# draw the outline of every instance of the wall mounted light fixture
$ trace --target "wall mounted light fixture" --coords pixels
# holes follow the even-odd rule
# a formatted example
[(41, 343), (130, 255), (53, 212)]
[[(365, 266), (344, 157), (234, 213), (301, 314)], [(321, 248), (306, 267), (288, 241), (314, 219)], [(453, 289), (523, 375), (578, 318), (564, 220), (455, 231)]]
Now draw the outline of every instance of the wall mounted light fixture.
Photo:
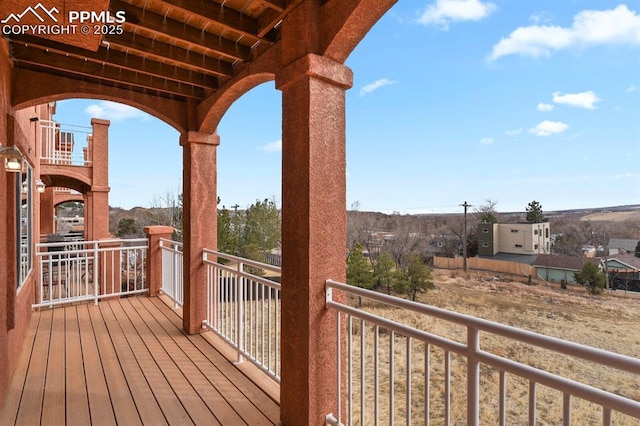
[(35, 187), (37, 192), (40, 193), (44, 193), (46, 188), (46, 186), (44, 182), (40, 179), (37, 179), (35, 183)]
[(21, 152), (15, 147), (4, 146), (0, 146), (0, 158), (3, 158), (5, 163), (5, 170), (8, 172), (20, 172), (22, 169), (22, 164), (23, 156)]

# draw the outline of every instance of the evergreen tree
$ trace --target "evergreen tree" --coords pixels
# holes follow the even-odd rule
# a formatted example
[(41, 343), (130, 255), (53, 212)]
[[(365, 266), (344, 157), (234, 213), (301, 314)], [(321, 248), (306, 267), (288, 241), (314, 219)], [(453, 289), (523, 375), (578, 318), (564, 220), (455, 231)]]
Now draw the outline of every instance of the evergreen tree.
[(396, 275), (396, 279), (395, 288), (399, 293), (403, 293), (411, 297), (411, 300), (415, 301), (418, 293), (423, 293), (434, 288), (433, 279), (431, 271), (424, 263), (418, 254), (412, 253), (404, 257), (402, 267)]
[(534, 200), (527, 205), (526, 212), (526, 221), (530, 223), (537, 223), (546, 222), (549, 220), (544, 215), (540, 203)]
[(347, 259), (347, 283), (361, 288), (370, 289), (374, 286), (375, 280), (370, 268), (370, 264), (364, 255), (360, 244), (356, 244), (356, 245)]
[(595, 263), (587, 262), (580, 271), (574, 273), (573, 275), (576, 282), (586, 287), (589, 294), (596, 295), (602, 293), (606, 283), (606, 276)]
[(395, 263), (391, 255), (387, 252), (383, 252), (378, 258), (377, 262), (374, 266), (374, 274), (376, 282), (376, 286), (379, 288), (386, 288), (387, 294), (391, 294), (391, 290), (393, 285), (394, 275), (394, 271)]

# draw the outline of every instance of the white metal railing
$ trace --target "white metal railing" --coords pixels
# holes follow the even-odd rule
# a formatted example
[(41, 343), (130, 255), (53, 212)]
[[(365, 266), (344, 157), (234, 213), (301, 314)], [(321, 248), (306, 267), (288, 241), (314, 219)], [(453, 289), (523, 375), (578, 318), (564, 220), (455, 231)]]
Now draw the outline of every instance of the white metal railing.
[[(245, 359), (251, 362), (279, 384), (280, 381), (280, 322), (281, 316), (280, 307), (280, 283), (266, 277), (271, 274), (274, 279), (280, 276), (280, 268), (270, 265), (234, 256), (211, 250), (205, 249), (203, 253), (203, 260), (208, 268), (207, 303), (207, 318), (203, 326), (210, 329), (234, 347), (237, 351), (237, 362), (241, 362)], [(260, 276), (263, 271), (266, 276)]]
[(162, 282), (161, 291), (171, 299), (174, 303), (174, 308), (183, 307), (183, 243), (165, 239), (160, 239), (160, 247), (162, 251)]
[(97, 303), (100, 298), (139, 294), (148, 291), (145, 279), (146, 258), (148, 246), (148, 239), (135, 239), (117, 240), (96, 241), (72, 241), (37, 244), (39, 268), (39, 295), (33, 308), (51, 306), (73, 302), (92, 300)]
[(86, 166), (90, 164), (86, 151), (89, 149), (89, 137), (92, 131), (91, 127), (68, 125), (62, 125), (58, 122), (47, 120), (40, 120), (41, 154), (41, 161), (48, 164), (63, 165)]
[[(338, 311), (338, 371), (336, 385), (338, 400), (334, 413), (327, 415), (327, 424), (428, 424), (432, 421), (441, 424), (563, 424), (640, 424), (640, 405), (637, 385), (640, 381), (640, 359), (618, 354), (418, 303), (328, 280), (326, 284), (327, 298), (326, 307)], [(516, 347), (526, 348), (541, 357), (553, 357), (553, 363), (569, 366), (555, 373), (517, 360)], [(437, 335), (427, 329), (416, 328), (418, 318), (432, 323), (442, 321), (460, 328), (459, 339)], [(334, 298), (335, 291), (364, 300), (365, 308), (355, 308)], [(410, 324), (379, 314), (400, 310), (413, 318)], [(480, 334), (490, 347), (501, 341), (506, 353), (495, 354), (492, 349), (481, 349)], [(636, 395), (621, 396), (623, 383), (629, 383)], [(587, 369), (582, 364), (594, 366), (592, 384), (586, 384)], [(554, 418), (550, 406), (554, 406), (558, 411)], [(523, 406), (516, 406), (516, 401), (523, 402)]]

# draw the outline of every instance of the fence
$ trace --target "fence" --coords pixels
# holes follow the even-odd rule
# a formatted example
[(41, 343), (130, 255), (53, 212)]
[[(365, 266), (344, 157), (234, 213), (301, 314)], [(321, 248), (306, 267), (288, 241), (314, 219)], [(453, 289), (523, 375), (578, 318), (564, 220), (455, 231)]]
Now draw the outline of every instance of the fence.
[[(575, 424), (638, 424), (640, 420), (640, 403), (637, 399), (637, 384), (640, 380), (640, 360), (512, 327), (327, 280), (327, 308), (335, 310), (338, 316), (338, 342), (347, 341), (338, 345), (336, 392), (339, 398), (334, 413), (327, 416), (327, 424), (428, 424), (432, 421), (438, 424), (557, 424), (568, 425)], [(553, 364), (564, 365), (563, 373), (574, 373), (572, 379), (518, 360), (516, 348), (535, 353), (534, 359), (551, 359)], [(352, 297), (363, 298), (364, 308), (356, 308), (333, 300), (334, 291), (341, 291)], [(432, 330), (434, 322), (444, 322), (460, 329), (455, 338), (438, 334)], [(582, 363), (595, 365), (591, 384), (586, 384)], [(496, 342), (500, 342), (506, 353), (494, 354)], [(631, 395), (622, 396), (623, 383), (628, 384)], [(483, 340), (490, 349), (481, 348), (481, 332)]]
[[(203, 325), (210, 329), (234, 347), (237, 351), (237, 363), (246, 359), (254, 364), (276, 382), (280, 383), (280, 284), (274, 280), (280, 276), (280, 268), (274, 266), (205, 249), (203, 253), (203, 260), (208, 269), (207, 302), (207, 318)], [(271, 275), (272, 279), (266, 278), (267, 273)]]
[[(513, 275), (523, 277), (536, 276), (536, 269), (530, 265), (521, 263), (473, 257), (467, 259), (467, 263), (468, 269), (493, 272)], [(463, 258), (454, 258), (434, 257), (434, 267), (441, 269), (463, 269)]]
[(74, 302), (92, 300), (97, 303), (99, 299), (107, 297), (117, 297), (143, 293), (147, 291), (145, 279), (145, 266), (148, 244), (147, 239), (128, 239), (130, 240), (72, 241), (37, 244), (39, 268), (39, 293), (34, 308), (50, 306)]
[(183, 306), (183, 243), (165, 239), (160, 239), (160, 247), (162, 251), (162, 280), (161, 291), (171, 299), (174, 303), (174, 308)]

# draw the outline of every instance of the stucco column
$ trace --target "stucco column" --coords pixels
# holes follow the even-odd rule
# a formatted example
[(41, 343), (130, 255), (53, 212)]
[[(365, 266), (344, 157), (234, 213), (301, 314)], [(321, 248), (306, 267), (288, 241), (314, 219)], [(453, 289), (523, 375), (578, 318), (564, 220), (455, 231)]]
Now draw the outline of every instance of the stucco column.
[(89, 219), (93, 217), (93, 196), (91, 191), (89, 191), (84, 194), (84, 239), (87, 241), (95, 241), (93, 234), (92, 221)]
[(184, 302), (183, 309), (183, 328), (190, 334), (197, 333), (202, 330), (202, 322), (206, 317), (206, 299), (207, 269), (202, 260), (202, 253), (204, 248), (217, 249), (217, 188), (216, 149), (220, 142), (219, 136), (215, 133), (211, 134), (189, 131), (181, 136), (181, 144), (183, 148), (183, 245)]
[(91, 156), (92, 174), (92, 182), (91, 191), (92, 195), (91, 206), (91, 216), (85, 215), (85, 221), (90, 221), (92, 239), (97, 240), (109, 237), (109, 213), (108, 196), (110, 191), (108, 173), (108, 129), (111, 121), (96, 118), (92, 118), (91, 122), (92, 126), (92, 134), (90, 152)]
[(52, 187), (46, 187), (45, 192), (40, 194), (40, 234), (51, 234), (56, 232), (54, 225), (54, 208), (55, 210), (54, 201), (54, 192)]
[(171, 239), (173, 231), (173, 227), (169, 226), (144, 226), (144, 231), (149, 241), (149, 245), (146, 262), (146, 283), (149, 290), (149, 296), (157, 296), (162, 288), (162, 250), (160, 247), (160, 239)]
[(282, 91), (283, 142), (282, 163), (282, 217), (283, 221), (282, 240), (283, 249), (282, 272), (282, 348), (281, 419), (284, 425), (325, 425), (325, 416), (336, 410), (336, 359), (337, 353), (336, 314), (325, 309), (325, 279), (345, 280), (346, 264), (345, 90), (352, 86), (352, 71), (345, 66), (325, 57), (309, 54), (300, 58), (276, 75), (276, 87)]

